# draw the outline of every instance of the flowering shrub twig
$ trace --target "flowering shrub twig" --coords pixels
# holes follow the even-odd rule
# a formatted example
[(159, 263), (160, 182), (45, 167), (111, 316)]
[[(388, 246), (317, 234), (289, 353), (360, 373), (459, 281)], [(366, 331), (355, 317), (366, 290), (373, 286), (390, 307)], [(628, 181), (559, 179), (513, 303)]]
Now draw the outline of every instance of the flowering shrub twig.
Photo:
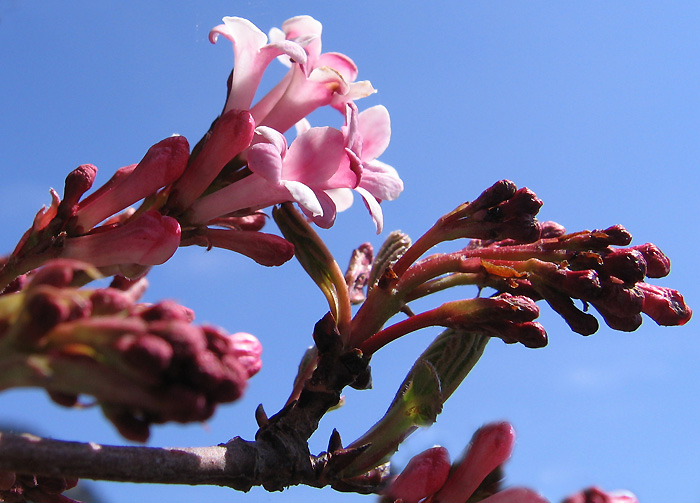
[[(184, 136), (172, 136), (153, 145), (139, 162), (124, 167), (86, 197), (97, 178), (97, 167), (82, 164), (66, 176), (63, 198), (52, 189), (50, 206), (41, 209), (13, 252), (0, 262), (0, 390), (28, 386), (44, 388), (53, 401), (67, 407), (98, 405), (124, 438), (145, 443), (154, 423), (206, 421), (219, 405), (237, 400), (261, 366), (261, 345), (253, 335), (194, 325), (192, 311), (171, 301), (141, 304), (150, 268), (168, 261), (180, 246), (216, 247), (238, 252), (269, 268), (296, 258), (323, 293), (328, 303), (313, 331), (314, 346), (305, 353), (285, 407), (269, 418), (261, 406), (254, 412), (259, 428), (253, 441), (236, 437), (215, 447), (169, 448), (102, 446), (5, 433), (0, 434), (0, 498), (4, 501), (70, 501), (60, 494), (82, 478), (135, 482), (221, 485), (244, 491), (258, 484), (273, 492), (297, 484), (379, 495), (382, 502), (546, 502), (530, 488), (502, 488), (502, 466), (510, 456), (516, 434), (508, 422), (488, 424), (476, 432), (462, 459), (451, 462), (446, 449), (436, 446), (416, 456), (398, 476), (391, 470), (390, 457), (414, 430), (431, 425), (493, 339), (540, 349), (548, 343), (545, 327), (536, 321), (542, 299), (577, 333), (590, 336), (600, 328), (591, 305), (612, 330), (636, 331), (644, 313), (660, 325), (683, 325), (692, 314), (678, 291), (645, 282), (668, 275), (671, 261), (653, 244), (631, 245), (631, 234), (619, 224), (600, 230), (567, 233), (561, 225), (536, 219), (542, 202), (532, 191), (504, 179), (445, 215), (415, 241), (400, 232), (392, 232), (376, 254), (369, 242), (359, 246), (344, 274), (315, 228), (328, 228), (359, 193), (379, 234), (384, 226), (381, 202), (397, 198), (404, 187), (396, 169), (378, 160), (389, 144), (391, 130), (388, 109), (378, 105), (360, 112), (355, 101), (376, 92), (368, 81), (357, 81), (358, 69), (346, 55), (321, 51), (321, 23), (308, 16), (298, 16), (266, 35), (246, 19), (230, 17), (210, 32), (212, 43), (223, 37), (233, 44), (235, 67), (230, 76), (225, 106), (201, 140), (191, 149)], [(385, 414), (367, 432), (344, 447), (338, 430), (333, 432), (326, 451), (312, 455), (307, 444), (325, 413), (339, 405), (344, 388), (371, 388), (370, 360), (377, 351), (391, 351), (391, 342), (431, 325), (445, 328), (414, 363)], [(454, 299), (419, 311), (413, 302), (464, 284), (493, 294)], [(277, 58), (289, 69), (277, 85), (253, 104), (264, 70)], [(565, 500), (570, 503), (596, 501), (635, 502), (630, 492), (608, 493), (594, 487)], [(312, 127), (305, 117), (323, 105), (340, 111), (343, 127)], [(261, 232), (266, 222), (268, 208), (282, 235)], [(462, 239), (451, 251), (428, 254), (435, 245)], [(109, 286), (97, 287), (89, 283), (110, 277)]]

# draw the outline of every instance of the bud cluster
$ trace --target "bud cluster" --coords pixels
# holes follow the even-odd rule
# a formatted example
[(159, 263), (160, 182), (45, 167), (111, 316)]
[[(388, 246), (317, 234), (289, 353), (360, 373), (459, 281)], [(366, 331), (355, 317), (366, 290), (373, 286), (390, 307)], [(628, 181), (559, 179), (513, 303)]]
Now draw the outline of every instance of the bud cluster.
[(78, 404), (80, 394), (91, 395), (123, 435), (131, 440), (144, 441), (148, 438), (150, 424), (170, 421), (185, 422), (207, 420), (213, 413), (217, 404), (234, 401), (240, 397), (250, 377), (260, 369), (261, 345), (252, 335), (241, 333), (229, 335), (214, 327), (191, 325), (194, 317), (192, 311), (171, 301), (149, 305), (136, 302), (146, 288), (145, 279), (130, 281), (117, 276), (108, 288), (81, 289), (70, 286), (80, 274), (90, 270), (89, 266), (60, 258), (32, 274), (28, 283), (21, 291), (0, 296), (0, 345), (2, 349), (0, 389), (12, 386), (39, 386), (45, 388), (53, 400), (62, 405), (71, 406)]
[[(631, 234), (619, 224), (605, 229), (567, 234), (562, 226), (553, 222), (538, 223), (536, 216), (542, 203), (530, 189), (517, 189), (512, 182), (505, 180), (495, 184), (470, 203), (466, 203), (444, 216), (390, 265), (381, 264), (382, 271), (372, 270), (370, 276), (379, 279), (370, 285), (367, 299), (353, 321), (351, 343), (370, 354), (398, 337), (427, 326), (444, 326), (501, 338), (507, 343), (520, 342), (529, 347), (543, 347), (548, 341), (543, 327), (534, 321), (538, 314), (534, 301), (545, 300), (578, 334), (589, 335), (598, 330), (598, 320), (586, 310), (590, 304), (596, 309), (612, 329), (632, 332), (640, 326), (643, 312), (661, 325), (684, 325), (692, 315), (681, 294), (675, 290), (646, 283), (644, 279), (665, 277), (670, 271), (670, 260), (653, 244), (630, 246)], [(413, 314), (408, 307), (408, 303), (436, 292), (460, 285), (472, 285), (497, 291), (493, 297), (448, 302), (424, 313)], [(455, 252), (436, 254), (420, 258), (428, 249), (441, 242), (459, 238), (472, 238), (467, 247)], [(408, 313), (410, 318), (385, 328), (381, 327), (400, 310)], [(573, 303), (576, 298), (584, 303), (581, 310)]]
[[(565, 234), (560, 226), (548, 224), (549, 229), (555, 229), (562, 235), (539, 238), (535, 243), (523, 244), (510, 241), (474, 242), (458, 254), (465, 263), (478, 264), (476, 284), (481, 287), (492, 287), (499, 291), (530, 297), (536, 300), (543, 299), (564, 318), (572, 330), (583, 335), (589, 335), (597, 331), (598, 323), (595, 317), (585, 311), (588, 305), (592, 305), (612, 329), (624, 331), (634, 331), (642, 324), (642, 312), (661, 325), (682, 325), (690, 319), (692, 312), (685, 303), (681, 294), (675, 290), (646, 283), (644, 278), (659, 278), (667, 275), (670, 270), (670, 261), (657, 247), (650, 243), (630, 247), (631, 235), (621, 226), (617, 225), (606, 229)], [(583, 311), (574, 305), (574, 298), (583, 301)]]

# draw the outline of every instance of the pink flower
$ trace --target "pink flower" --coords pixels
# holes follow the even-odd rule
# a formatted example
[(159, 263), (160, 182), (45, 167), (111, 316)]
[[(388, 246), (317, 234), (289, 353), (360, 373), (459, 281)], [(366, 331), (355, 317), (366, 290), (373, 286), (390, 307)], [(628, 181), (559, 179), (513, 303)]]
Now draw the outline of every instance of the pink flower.
[[(250, 109), (257, 125), (265, 125), (283, 132), (320, 106), (331, 105), (340, 110), (344, 109), (344, 104), (375, 92), (369, 82), (354, 82), (357, 76), (357, 68), (349, 57), (335, 53), (321, 53), (321, 24), (309, 16), (299, 16), (286, 21), (281, 30), (275, 29), (271, 31), (269, 45), (268, 39), (257, 27), (245, 19), (233, 17), (224, 18), (224, 23), (211, 30), (210, 39), (214, 44), (221, 34), (233, 43), (235, 67), (232, 78), (230, 91), (224, 111)], [(251, 109), (251, 104), (265, 69), (274, 58), (281, 56), (286, 63), (291, 60), (289, 73)]]
[(235, 67), (232, 78), (231, 87), (224, 111), (249, 109), (265, 69), (273, 59), (283, 54), (295, 61), (303, 64), (306, 60), (306, 55), (303, 49), (295, 42), (283, 40), (268, 44), (267, 36), (248, 20), (237, 17), (225, 17), (222, 24), (217, 26), (210, 31), (209, 40), (215, 44), (221, 34), (233, 43)]
[[(360, 183), (355, 187), (350, 187), (361, 195), (371, 215), (377, 230), (377, 234), (381, 233), (383, 226), (383, 214), (379, 203), (383, 200), (395, 200), (403, 190), (403, 182), (394, 168), (376, 159), (388, 148), (391, 133), (389, 110), (380, 105), (372, 107), (358, 114), (356, 106), (352, 103), (347, 105), (346, 112), (346, 124), (343, 128), (349, 157), (360, 175)], [(342, 211), (352, 204), (352, 194), (346, 189), (341, 189), (329, 193), (336, 203), (338, 211)]]
[(186, 218), (192, 223), (206, 223), (217, 217), (243, 210), (249, 212), (283, 202), (294, 201), (300, 205), (303, 211), (322, 227), (329, 227), (335, 219), (335, 206), (332, 199), (323, 191), (332, 188), (352, 186), (357, 183), (356, 175), (349, 169), (349, 163), (341, 163), (346, 156), (343, 136), (340, 131), (329, 127), (313, 128), (300, 135), (292, 144), (289, 150), (282, 134), (270, 128), (260, 127), (256, 130), (262, 140), (248, 149), (248, 166), (252, 174), (220, 190), (201, 198), (194, 202)]

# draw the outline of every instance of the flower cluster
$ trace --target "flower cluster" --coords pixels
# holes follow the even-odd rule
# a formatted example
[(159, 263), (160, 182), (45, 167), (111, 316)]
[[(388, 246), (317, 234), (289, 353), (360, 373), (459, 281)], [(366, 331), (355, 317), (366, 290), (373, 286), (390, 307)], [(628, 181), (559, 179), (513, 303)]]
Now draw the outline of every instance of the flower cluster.
[[(640, 326), (642, 312), (661, 325), (684, 325), (693, 314), (678, 291), (646, 283), (644, 279), (667, 276), (671, 262), (655, 245), (647, 244), (629, 247), (631, 236), (622, 226), (568, 234), (561, 225), (536, 220), (542, 203), (530, 189), (518, 189), (506, 179), (493, 185), (476, 199), (441, 217), (433, 227), (414, 243), (401, 233), (392, 233), (374, 258), (367, 244), (356, 250), (346, 275), (335, 280), (334, 294), (328, 296), (332, 312), (349, 312), (350, 294), (356, 299), (358, 285), (367, 285), (368, 291), (362, 305), (346, 326), (337, 325), (347, 350), (358, 348), (366, 359), (395, 340), (428, 326), (447, 327), (421, 354), (403, 382), (387, 412), (374, 426), (347, 447), (364, 450), (341, 474), (347, 481), (381, 467), (405, 438), (418, 428), (433, 424), (447, 399), (459, 386), (481, 356), (489, 339), (496, 337), (507, 343), (520, 343), (533, 349), (547, 345), (546, 329), (535, 320), (540, 313), (536, 301), (545, 300), (577, 332), (588, 336), (599, 329), (596, 318), (584, 310), (592, 304), (611, 328), (630, 332)], [(449, 301), (421, 312), (413, 312), (411, 302), (463, 284), (496, 290), (493, 295)], [(307, 269), (323, 289), (338, 276), (330, 266), (325, 275), (317, 271), (323, 251), (319, 246), (309, 253)], [(433, 245), (461, 238), (473, 238), (466, 247), (454, 252), (438, 253), (421, 258)], [(402, 312), (408, 317), (394, 322), (393, 317)], [(575, 306), (574, 299), (582, 300), (584, 311)], [(343, 298), (341, 284), (349, 293)]]
[[(517, 189), (512, 182), (504, 180), (488, 189), (472, 202), (464, 204), (443, 217), (413, 245), (404, 248), (393, 263), (383, 269), (376, 284), (370, 286), (369, 296), (353, 321), (351, 344), (370, 354), (398, 337), (430, 325), (464, 329), (499, 337), (509, 343), (520, 342), (529, 347), (545, 347), (547, 340), (543, 327), (533, 321), (539, 314), (534, 302), (544, 299), (578, 334), (589, 335), (598, 330), (598, 320), (585, 310), (592, 305), (612, 329), (632, 332), (640, 326), (642, 312), (661, 325), (683, 325), (690, 319), (692, 312), (678, 291), (647, 283), (644, 279), (665, 277), (670, 271), (670, 260), (652, 243), (629, 247), (632, 237), (620, 224), (606, 229), (566, 234), (564, 227), (552, 222), (539, 222), (535, 217), (542, 203), (529, 189)], [(473, 285), (496, 290), (497, 294), (491, 297), (449, 302), (382, 329), (383, 324), (393, 315), (406, 308), (407, 303), (439, 291), (459, 285)], [(459, 238), (473, 238), (465, 248), (449, 253), (440, 253), (419, 259), (427, 250), (438, 243)], [(583, 301), (583, 310), (575, 306), (573, 298)]]
[[(233, 43), (235, 67), (231, 75), (228, 98), (221, 117), (214, 123), (206, 140), (183, 176), (173, 187), (168, 204), (174, 213), (185, 212), (183, 220), (191, 224), (204, 225), (223, 215), (246, 213), (287, 201), (297, 202), (306, 216), (322, 227), (331, 227), (337, 211), (350, 205), (353, 189), (361, 195), (370, 211), (379, 233), (383, 223), (379, 201), (395, 199), (404, 187), (395, 170), (377, 159), (388, 146), (390, 135), (389, 114), (383, 106), (376, 106), (359, 113), (354, 100), (376, 92), (368, 81), (356, 82), (357, 68), (351, 59), (342, 54), (321, 52), (321, 23), (308, 16), (298, 16), (287, 21), (267, 37), (248, 20), (232, 17), (224, 18), (224, 24), (215, 27), (209, 36), (213, 43), (222, 35)], [(276, 56), (289, 65), (290, 69), (280, 82), (253, 106), (252, 101), (266, 67)], [(329, 105), (345, 113), (345, 125), (340, 129), (328, 127), (311, 127), (305, 118), (318, 107)], [(201, 195), (217, 177), (236, 177), (235, 181)], [(298, 137), (288, 146), (284, 133), (296, 124)], [(227, 137), (233, 134), (248, 141), (237, 141), (234, 149)]]
[[(307, 15), (290, 19), (268, 37), (246, 19), (228, 17), (209, 34), (213, 43), (222, 35), (233, 43), (235, 67), (229, 80), (229, 91), (224, 110), (191, 153), (187, 139), (176, 135), (153, 145), (139, 163), (120, 168), (105, 184), (81, 200), (96, 179), (97, 167), (83, 164), (67, 176), (63, 200), (52, 190), (52, 204), (38, 213), (33, 224), (0, 271), (0, 289), (6, 288), (13, 278), (56, 258), (70, 258), (92, 263), (107, 273), (136, 277), (169, 259), (179, 246), (219, 247), (239, 252), (266, 266), (280, 265), (293, 257), (293, 247), (279, 236), (260, 232), (265, 220), (259, 210), (287, 201), (296, 202), (308, 218), (324, 229), (333, 225), (337, 213), (351, 205), (354, 191), (361, 195), (379, 233), (384, 225), (380, 201), (396, 199), (404, 187), (395, 169), (377, 159), (388, 146), (391, 132), (388, 110), (381, 105), (359, 112), (354, 101), (376, 92), (368, 81), (356, 81), (358, 70), (352, 60), (343, 54), (321, 52), (321, 24)], [(252, 103), (266, 67), (277, 57), (290, 68), (280, 82), (256, 103)], [(342, 113), (346, 121), (341, 128), (311, 126), (306, 118), (313, 110), (330, 105)], [(296, 124), (297, 136), (290, 144), (284, 134)], [(141, 200), (138, 211), (130, 207)]]
[(149, 424), (170, 421), (186, 422), (207, 420), (212, 414), (217, 404), (234, 401), (240, 397), (250, 377), (260, 369), (261, 345), (252, 335), (241, 333), (229, 335), (214, 327), (192, 325), (193, 315), (191, 310), (167, 300), (151, 305), (136, 302), (146, 288), (146, 279), (131, 281), (118, 277), (107, 288), (81, 289), (71, 286), (83, 276), (96, 274), (90, 265), (59, 258), (30, 275), (28, 283), (21, 291), (0, 296), (0, 389), (16, 386), (39, 386), (45, 388), (54, 401), (64, 406), (75, 406), (82, 394), (91, 395), (123, 435), (131, 440), (144, 441), (149, 437)]

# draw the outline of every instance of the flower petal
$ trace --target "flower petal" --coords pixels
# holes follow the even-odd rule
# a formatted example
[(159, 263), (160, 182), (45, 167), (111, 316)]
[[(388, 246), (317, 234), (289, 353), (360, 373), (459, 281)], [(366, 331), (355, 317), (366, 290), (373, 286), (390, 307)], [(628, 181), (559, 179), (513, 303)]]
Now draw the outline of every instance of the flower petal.
[(322, 184), (331, 178), (338, 170), (345, 152), (343, 135), (339, 130), (329, 127), (317, 127), (309, 130), (298, 137), (292, 142), (284, 162), (283, 178), (287, 180), (295, 180), (300, 181), (312, 187)]
[(358, 118), (359, 126), (358, 124), (359, 132), (363, 140), (361, 158), (366, 161), (370, 161), (376, 159), (385, 151), (390, 142), (391, 130), (389, 111), (383, 105), (377, 105), (361, 112)]
[(403, 182), (394, 168), (378, 160), (374, 160), (367, 163), (363, 163), (363, 171), (360, 186), (367, 190), (378, 199), (383, 200), (393, 200), (397, 198), (403, 190), (404, 186)]
[(281, 183), (289, 192), (294, 200), (314, 217), (323, 215), (323, 209), (316, 194), (313, 190), (306, 185), (300, 182), (284, 180)]
[(383, 231), (383, 212), (379, 203), (375, 197), (368, 191), (358, 186), (355, 190), (362, 196), (365, 204), (369, 211), (376, 228), (376, 233), (379, 234)]

